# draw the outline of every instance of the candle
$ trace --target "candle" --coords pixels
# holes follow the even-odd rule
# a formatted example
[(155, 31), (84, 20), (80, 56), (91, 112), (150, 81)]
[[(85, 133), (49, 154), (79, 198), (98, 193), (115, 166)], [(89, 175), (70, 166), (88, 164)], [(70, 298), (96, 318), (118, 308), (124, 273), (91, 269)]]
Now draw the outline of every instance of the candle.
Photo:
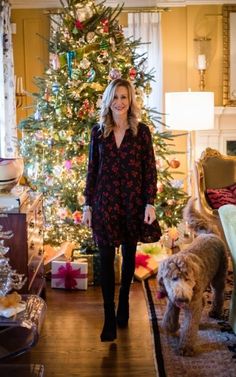
[(22, 94), (23, 92), (23, 81), (22, 77), (19, 77), (19, 93)]
[(205, 70), (206, 68), (206, 56), (204, 54), (200, 54), (199, 56), (198, 54), (198, 69), (201, 70)]
[(20, 84), (19, 77), (17, 77), (16, 86), (16, 93), (19, 94), (20, 86), (19, 87)]

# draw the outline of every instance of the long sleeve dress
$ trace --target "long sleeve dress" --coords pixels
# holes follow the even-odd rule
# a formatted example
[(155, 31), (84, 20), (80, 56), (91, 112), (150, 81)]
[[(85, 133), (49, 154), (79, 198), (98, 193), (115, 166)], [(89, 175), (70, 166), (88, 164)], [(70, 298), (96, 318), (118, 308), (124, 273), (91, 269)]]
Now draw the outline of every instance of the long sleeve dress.
[(113, 245), (117, 247), (124, 242), (134, 243), (139, 241), (141, 225), (144, 220), (144, 213), (146, 204), (153, 204), (156, 195), (157, 177), (156, 166), (151, 134), (148, 126), (139, 122), (137, 136), (133, 135), (131, 130), (127, 129), (123, 139), (119, 148), (117, 147), (114, 134), (112, 131), (108, 137), (104, 138), (98, 124), (93, 127), (91, 135), (88, 167), (85, 192), (85, 203), (92, 207), (92, 229), (95, 242), (99, 245)]

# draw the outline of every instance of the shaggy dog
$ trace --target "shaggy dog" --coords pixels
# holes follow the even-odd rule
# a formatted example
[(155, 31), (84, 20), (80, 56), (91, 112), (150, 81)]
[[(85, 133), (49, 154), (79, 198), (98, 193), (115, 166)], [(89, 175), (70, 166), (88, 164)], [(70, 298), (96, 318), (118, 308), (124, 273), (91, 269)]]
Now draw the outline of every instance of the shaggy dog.
[(194, 202), (191, 198), (184, 210), (183, 215), (184, 220), (188, 223), (189, 228), (195, 233), (195, 237), (192, 243), (184, 250), (167, 258), (160, 263), (157, 277), (159, 285), (159, 298), (167, 296), (167, 306), (163, 320), (163, 326), (167, 332), (175, 333), (179, 328), (179, 318), (180, 310), (184, 309), (184, 322), (180, 330), (179, 355), (192, 356), (195, 352), (195, 346), (199, 324), (203, 307), (203, 294), (206, 289), (210, 285), (213, 292), (213, 304), (209, 315), (215, 318), (219, 318), (221, 314), (224, 298), (224, 291), (227, 268), (227, 256), (225, 244), (218, 235), (217, 231), (194, 207)]

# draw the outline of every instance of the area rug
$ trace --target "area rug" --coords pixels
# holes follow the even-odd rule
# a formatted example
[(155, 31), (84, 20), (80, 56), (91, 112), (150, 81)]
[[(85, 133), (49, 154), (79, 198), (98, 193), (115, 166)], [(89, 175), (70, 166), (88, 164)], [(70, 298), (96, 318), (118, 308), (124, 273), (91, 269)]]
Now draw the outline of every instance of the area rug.
[[(157, 376), (162, 377), (236, 377), (236, 336), (233, 332), (227, 321), (229, 312), (229, 304), (232, 290), (233, 274), (229, 272), (227, 280), (227, 286), (225, 294), (225, 301), (224, 312), (221, 320), (215, 320), (208, 317), (208, 313), (211, 302), (211, 295), (210, 291), (206, 291), (206, 303), (203, 311), (198, 335), (197, 350), (196, 355), (192, 357), (187, 357), (179, 356), (177, 352), (178, 338), (178, 334), (174, 336), (167, 334), (162, 330), (161, 323), (164, 313), (166, 305), (165, 299), (157, 299), (157, 282), (155, 278), (150, 278), (142, 282), (145, 294), (151, 326), (154, 349), (154, 358), (156, 366)], [(183, 315), (180, 315), (180, 322), (183, 321)]]

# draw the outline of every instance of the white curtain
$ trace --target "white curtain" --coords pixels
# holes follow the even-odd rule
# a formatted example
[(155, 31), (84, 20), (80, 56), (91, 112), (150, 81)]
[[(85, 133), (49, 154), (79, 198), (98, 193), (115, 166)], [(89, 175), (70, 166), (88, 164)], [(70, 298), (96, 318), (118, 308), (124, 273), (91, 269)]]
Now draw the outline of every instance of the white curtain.
[(12, 158), (17, 157), (17, 137), (16, 114), (15, 91), (14, 68), (11, 29), (10, 17), (11, 9), (7, 0), (0, 0), (0, 34), (1, 38), (0, 43), (0, 158)]
[(128, 37), (132, 37), (136, 40), (140, 38), (142, 43), (148, 43), (142, 45), (138, 47), (138, 52), (140, 53), (147, 52), (147, 72), (154, 68), (154, 77), (155, 81), (151, 81), (152, 93), (148, 96), (146, 98), (145, 102), (147, 106), (161, 112), (162, 110), (162, 57), (161, 34), (161, 18), (160, 13), (129, 13), (128, 16), (128, 27), (125, 31), (125, 35)]

